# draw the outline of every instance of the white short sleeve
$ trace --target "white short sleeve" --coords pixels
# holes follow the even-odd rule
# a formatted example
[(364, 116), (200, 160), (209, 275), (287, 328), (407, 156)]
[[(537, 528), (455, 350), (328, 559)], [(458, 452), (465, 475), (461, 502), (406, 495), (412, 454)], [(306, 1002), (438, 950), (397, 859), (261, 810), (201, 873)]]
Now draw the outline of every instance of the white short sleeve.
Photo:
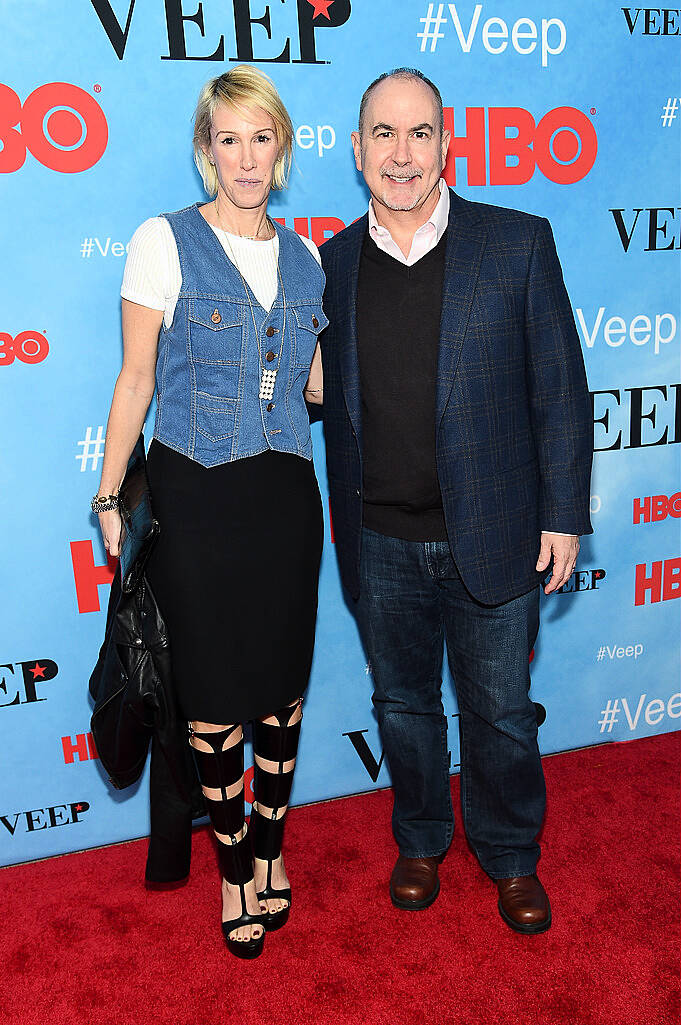
[(172, 314), (181, 285), (181, 272), (175, 239), (168, 221), (162, 217), (153, 217), (142, 223), (135, 232), (129, 244), (120, 296), (130, 301), (157, 310)]
[(319, 265), (321, 266), (321, 257), (318, 248), (314, 242), (304, 236), (300, 235), (301, 240), (305, 245), (313, 256)]
[[(121, 291), (122, 298), (146, 307), (164, 312), (164, 321), (167, 327), (171, 325), (182, 281), (177, 245), (170, 225), (165, 217), (153, 217), (142, 223), (135, 232), (129, 244)], [(276, 294), (276, 253), (268, 244), (266, 252), (263, 244), (255, 244), (232, 236), (228, 252), (224, 232), (213, 229), (229, 256), (233, 247), (238, 248), (246, 279), (261, 303), (269, 310)], [(315, 260), (321, 265), (321, 258), (316, 244), (303, 236), (299, 236)], [(263, 255), (269, 259), (268, 267), (260, 267)]]

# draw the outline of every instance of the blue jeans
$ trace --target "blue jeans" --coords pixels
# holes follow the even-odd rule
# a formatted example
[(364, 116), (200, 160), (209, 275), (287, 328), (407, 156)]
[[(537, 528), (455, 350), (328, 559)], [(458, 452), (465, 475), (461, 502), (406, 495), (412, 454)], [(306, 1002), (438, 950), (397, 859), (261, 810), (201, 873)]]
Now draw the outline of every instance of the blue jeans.
[(446, 721), (441, 698), (443, 648), (446, 643), (449, 666), (454, 679), (460, 715), (462, 812), (466, 836), (483, 869), (494, 879), (534, 874), (540, 851), (536, 840), (545, 810), (545, 784), (537, 741), (536, 710), (529, 696), (529, 657), (539, 626), (539, 588), (496, 607), (479, 604), (465, 589), (446, 542), (414, 542), (383, 536), (365, 528), (362, 535), (361, 588), (356, 610), (359, 628), (372, 668), (374, 687), (373, 701), (394, 790), (393, 831), (400, 853), (408, 857), (436, 856), (448, 849), (455, 826), (450, 793)]

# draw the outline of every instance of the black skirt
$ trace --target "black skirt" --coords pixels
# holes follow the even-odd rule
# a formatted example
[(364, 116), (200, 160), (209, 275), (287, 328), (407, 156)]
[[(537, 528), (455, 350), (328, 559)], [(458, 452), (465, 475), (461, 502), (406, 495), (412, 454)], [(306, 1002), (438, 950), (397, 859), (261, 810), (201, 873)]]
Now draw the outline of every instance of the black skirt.
[(147, 458), (154, 513), (160, 524), (160, 535), (147, 566), (147, 576), (168, 629), (175, 685), (181, 710), (186, 719), (226, 725), (269, 715), (302, 695), (307, 685), (313, 652), (319, 568), (323, 538), (321, 501), (312, 463), (295, 455), (273, 451), (208, 468), (152, 440)]

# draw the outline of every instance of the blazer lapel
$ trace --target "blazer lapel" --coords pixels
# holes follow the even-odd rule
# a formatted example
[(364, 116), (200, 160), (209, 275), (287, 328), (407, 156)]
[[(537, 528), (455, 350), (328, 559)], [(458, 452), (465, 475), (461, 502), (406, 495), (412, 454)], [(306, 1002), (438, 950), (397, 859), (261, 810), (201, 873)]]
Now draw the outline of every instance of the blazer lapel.
[(361, 410), (359, 364), (358, 359), (356, 313), (358, 278), (362, 246), (369, 216), (365, 215), (347, 229), (345, 242), (346, 250), (342, 263), (345, 269), (345, 277), (335, 283), (339, 300), (336, 307), (339, 318), (337, 336), (341, 342), (339, 356), (343, 391), (348, 412), (356, 437), (361, 438)]
[(450, 189), (450, 209), (443, 281), (436, 405), (436, 425), (439, 426), (451, 392), (469, 319), (486, 239), (486, 230), (473, 205), (463, 200)]

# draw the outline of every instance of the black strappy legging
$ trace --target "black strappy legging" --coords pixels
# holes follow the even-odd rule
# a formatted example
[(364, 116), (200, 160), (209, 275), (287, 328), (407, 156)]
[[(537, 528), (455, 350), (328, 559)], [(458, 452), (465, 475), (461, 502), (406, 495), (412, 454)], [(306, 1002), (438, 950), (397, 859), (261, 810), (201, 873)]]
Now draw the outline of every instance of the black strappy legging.
[[(212, 826), (216, 834), (219, 864), (222, 875), (228, 883), (239, 887), (241, 902), (241, 916), (223, 924), (226, 936), (242, 926), (253, 925), (263, 926), (262, 916), (251, 915), (246, 909), (245, 885), (253, 879), (252, 857), (245, 823), (243, 775), (244, 771), (243, 731), (238, 741), (225, 749), (225, 744), (236, 730), (242, 730), (239, 723), (218, 732), (199, 732), (190, 727), (190, 737), (195, 737), (206, 743), (212, 750), (208, 753), (193, 746), (199, 777), (202, 784)], [(216, 800), (205, 795), (205, 788), (219, 790), (221, 799)], [(228, 797), (228, 790), (234, 788), (240, 781), (241, 785), (233, 795)], [(225, 844), (220, 835), (229, 836), (230, 842)]]
[[(290, 726), (290, 721), (303, 703), (301, 699), (273, 714), (279, 724), (266, 723), (260, 720), (253, 724), (253, 746), (255, 757), (255, 801), (252, 808), (251, 825), (254, 853), (256, 858), (268, 861), (266, 887), (257, 893), (260, 900), (279, 899), (291, 903), (291, 893), (289, 888), (277, 889), (272, 888), (272, 865), (281, 853), (285, 815), (290, 796), (294, 771), (294, 767), (284, 772), (285, 763), (296, 760), (302, 717)], [(276, 771), (272, 772), (258, 764), (258, 759), (264, 759), (277, 764)], [(270, 808), (269, 818), (262, 815), (261, 808)]]
[[(242, 730), (239, 723), (216, 732), (198, 732), (190, 725), (190, 737), (203, 741), (212, 750), (204, 751), (192, 745), (211, 823), (216, 835), (221, 873), (227, 882), (239, 887), (242, 913), (238, 918), (224, 924), (225, 933), (246, 925), (265, 925), (269, 928), (277, 928), (285, 922), (291, 902), (291, 888), (275, 889), (272, 885), (272, 865), (281, 853), (285, 814), (290, 796), (294, 767), (284, 772), (284, 765), (296, 759), (302, 717), (289, 725), (302, 703), (301, 699), (265, 718), (277, 718), (277, 725), (257, 720), (253, 725), (253, 746), (255, 757), (255, 799), (251, 814), (252, 847), (255, 857), (268, 861), (266, 887), (257, 894), (259, 902), (274, 899), (287, 902), (288, 906), (279, 912), (251, 916), (246, 910), (245, 885), (253, 879), (252, 853), (245, 820), (243, 775), (244, 771), (243, 731), (235, 743), (225, 746), (236, 730)], [(258, 759), (264, 759), (277, 764), (276, 772), (269, 771), (258, 764)], [(205, 789), (220, 791), (219, 800), (205, 795)], [(270, 809), (269, 818), (262, 815), (260, 808)], [(222, 841), (221, 836), (229, 837), (229, 842)]]

